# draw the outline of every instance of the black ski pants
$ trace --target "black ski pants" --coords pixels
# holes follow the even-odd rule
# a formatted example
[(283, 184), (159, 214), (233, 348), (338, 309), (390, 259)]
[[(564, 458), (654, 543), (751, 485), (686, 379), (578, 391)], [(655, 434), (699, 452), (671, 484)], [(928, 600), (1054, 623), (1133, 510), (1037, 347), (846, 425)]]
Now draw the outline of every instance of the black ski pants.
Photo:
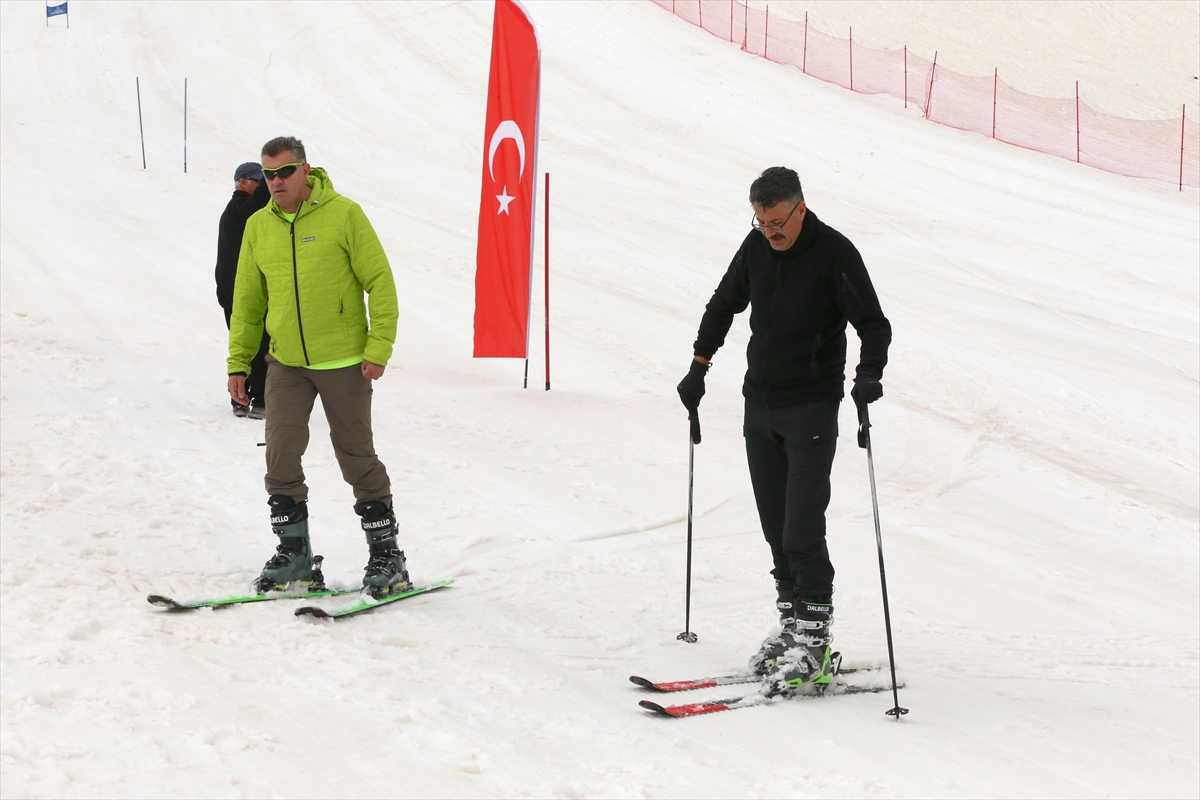
[[(251, 400), (251, 405), (255, 407), (265, 407), (265, 398), (267, 367), (265, 359), (269, 349), (270, 337), (264, 330), (259, 350), (252, 360), (250, 374), (247, 378), (245, 388), (246, 394)], [(230, 326), (232, 307), (223, 307), (227, 328), (227, 330)], [(237, 405), (235, 401), (230, 400), (233, 405)]]
[(834, 571), (827, 549), (825, 513), (830, 500), (830, 475), (836, 449), (839, 399), (771, 409), (764, 409), (748, 401), (746, 405), (744, 432), (750, 475), (764, 535), (771, 549), (774, 565), (772, 572), (779, 584), (781, 594), (793, 594), (796, 599), (824, 603), (831, 602)]

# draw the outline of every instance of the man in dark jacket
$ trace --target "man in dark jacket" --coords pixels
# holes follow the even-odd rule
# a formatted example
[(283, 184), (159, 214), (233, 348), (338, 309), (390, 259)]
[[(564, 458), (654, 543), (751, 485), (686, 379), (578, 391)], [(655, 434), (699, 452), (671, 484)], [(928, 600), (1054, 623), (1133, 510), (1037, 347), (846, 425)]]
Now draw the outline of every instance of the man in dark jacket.
[(744, 383), (746, 452), (761, 524), (772, 553), (782, 627), (780, 635), (768, 637), (750, 663), (771, 692), (790, 692), (811, 684), (828, 684), (837, 671), (841, 656), (830, 651), (834, 570), (826, 546), (825, 514), (830, 498), (830, 476), (838, 434), (837, 413), (843, 394), (847, 321), (854, 326), (862, 343), (852, 396), (859, 406), (880, 399), (891, 331), (860, 255), (848, 238), (819, 220), (805, 204), (798, 175), (786, 167), (772, 167), (752, 183), (753, 230), (745, 238), (707, 306), (700, 325), (690, 371), (677, 388), (683, 403), (694, 417), (704, 390), (704, 378), (712, 356), (722, 346), (735, 314), (751, 306), (748, 366)]
[[(235, 172), (235, 190), (220, 219), (219, 226), (217, 261), (215, 271), (217, 299), (224, 311), (227, 328), (230, 324), (238, 262), (245, 225), (250, 216), (266, 205), (270, 198), (260, 164), (256, 162), (247, 162), (238, 166)], [(252, 363), (251, 377), (247, 380), (246, 391), (252, 403), (248, 406), (231, 399), (233, 412), (237, 417), (264, 418), (266, 365), (265, 360), (270, 337), (264, 332), (260, 348)]]

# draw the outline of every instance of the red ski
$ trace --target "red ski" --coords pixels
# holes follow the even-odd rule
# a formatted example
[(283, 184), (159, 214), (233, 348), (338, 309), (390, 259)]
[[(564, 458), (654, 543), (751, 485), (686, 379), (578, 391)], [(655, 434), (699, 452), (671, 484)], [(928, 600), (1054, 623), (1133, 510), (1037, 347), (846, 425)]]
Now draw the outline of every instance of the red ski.
[[(665, 706), (646, 700), (640, 701), (639, 705), (647, 710), (673, 717), (687, 717), (766, 704), (783, 697), (783, 695), (768, 695), (757, 692), (740, 697), (689, 704)], [(829, 685), (827, 690), (817, 694), (793, 695), (799, 698), (812, 698), (865, 693), (878, 693), (892, 690), (890, 686), (866, 686), (837, 683)]]
[[(680, 681), (656, 683), (639, 676), (631, 676), (630, 681), (640, 687), (660, 692), (677, 692), (724, 685), (750, 683), (762, 680), (762, 676), (754, 673), (737, 673), (728, 675)], [(839, 675), (865, 671), (860, 668), (843, 668), (838, 671)]]

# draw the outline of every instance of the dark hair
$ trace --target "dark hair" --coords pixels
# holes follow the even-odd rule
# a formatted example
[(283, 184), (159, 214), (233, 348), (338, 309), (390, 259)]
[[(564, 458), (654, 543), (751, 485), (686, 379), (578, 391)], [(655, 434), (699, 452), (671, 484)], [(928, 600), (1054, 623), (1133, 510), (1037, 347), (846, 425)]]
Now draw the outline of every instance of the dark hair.
[(801, 202), (804, 198), (798, 174), (794, 170), (780, 166), (766, 169), (751, 185), (749, 198), (752, 205), (767, 209), (782, 202)]
[(261, 153), (265, 156), (275, 157), (286, 151), (291, 151), (295, 159), (303, 163), (307, 163), (304, 145), (298, 138), (289, 136), (282, 136), (274, 138), (263, 145)]

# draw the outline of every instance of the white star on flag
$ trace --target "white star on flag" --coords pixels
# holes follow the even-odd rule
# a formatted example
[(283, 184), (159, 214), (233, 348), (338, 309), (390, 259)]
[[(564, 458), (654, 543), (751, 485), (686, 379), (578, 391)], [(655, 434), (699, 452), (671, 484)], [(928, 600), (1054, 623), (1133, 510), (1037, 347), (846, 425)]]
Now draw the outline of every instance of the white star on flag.
[(496, 214), (499, 215), (500, 213), (509, 214), (508, 206), (515, 197), (507, 195), (507, 189), (506, 184), (502, 190), (502, 195), (496, 196), (496, 198), (500, 203), (500, 207)]

